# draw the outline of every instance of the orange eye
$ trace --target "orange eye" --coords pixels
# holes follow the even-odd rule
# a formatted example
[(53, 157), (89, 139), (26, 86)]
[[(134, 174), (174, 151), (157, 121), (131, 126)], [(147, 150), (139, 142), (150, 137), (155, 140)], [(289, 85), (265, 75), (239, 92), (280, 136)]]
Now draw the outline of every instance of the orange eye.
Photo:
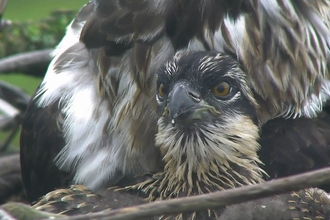
[(213, 94), (217, 97), (223, 97), (227, 95), (228, 95), (231, 90), (231, 87), (229, 83), (225, 82), (220, 82), (220, 83), (213, 87), (211, 91), (212, 91)]
[(165, 91), (164, 85), (162, 82), (159, 87), (158, 92), (160, 97), (164, 98), (166, 94), (166, 89)]

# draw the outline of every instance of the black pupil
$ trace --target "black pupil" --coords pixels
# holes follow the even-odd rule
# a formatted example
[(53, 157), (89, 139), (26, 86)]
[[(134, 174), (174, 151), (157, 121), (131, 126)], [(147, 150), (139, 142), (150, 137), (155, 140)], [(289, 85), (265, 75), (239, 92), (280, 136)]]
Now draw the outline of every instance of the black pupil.
[(216, 87), (217, 92), (219, 93), (223, 93), (226, 89), (226, 88), (222, 83), (220, 84)]

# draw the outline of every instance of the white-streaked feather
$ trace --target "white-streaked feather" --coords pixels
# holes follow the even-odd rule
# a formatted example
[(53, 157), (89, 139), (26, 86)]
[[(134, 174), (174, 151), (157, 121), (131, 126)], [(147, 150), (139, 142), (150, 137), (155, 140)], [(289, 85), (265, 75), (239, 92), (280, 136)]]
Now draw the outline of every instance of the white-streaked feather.
[[(105, 181), (112, 178), (118, 170), (124, 173), (146, 172), (157, 161), (144, 162), (155, 159), (148, 157), (155, 150), (152, 135), (154, 131), (157, 117), (154, 94), (155, 90), (155, 84), (151, 89), (150, 94), (142, 94), (130, 69), (131, 50), (127, 50), (121, 59), (119, 66), (111, 66), (107, 72), (108, 76), (112, 76), (119, 80), (118, 93), (114, 99), (110, 101), (100, 96), (97, 86), (100, 66), (98, 62), (79, 40), (81, 31), (87, 18), (80, 21), (74, 21), (69, 25), (66, 35), (56, 49), (54, 53), (54, 58), (50, 65), (40, 89), (37, 95), (39, 107), (44, 107), (53, 103), (58, 99), (62, 108), (62, 112), (65, 116), (63, 129), (66, 145), (57, 158), (57, 163), (61, 169), (68, 170), (75, 173), (74, 181), (94, 189)], [(296, 10), (291, 0), (280, 1), (285, 5), (285, 10), (279, 6), (279, 0), (259, 0), (256, 9), (258, 13), (262, 32), (265, 22), (269, 22), (278, 34), (277, 43), (285, 42), (281, 38), (283, 33), (282, 26), (289, 27), (293, 21), (301, 20), (301, 27), (298, 32), (301, 45), (306, 45), (306, 53), (317, 55), (321, 52), (311, 44), (314, 42), (324, 50), (327, 55), (318, 59), (314, 75), (328, 77), (329, 73), (328, 67), (330, 38), (329, 21), (329, 8), (321, 8), (321, 15), (313, 9), (306, 15)], [(241, 14), (235, 22), (226, 15), (219, 28), (213, 33), (205, 26), (202, 35), (210, 48), (220, 52), (229, 51), (234, 53), (242, 64), (246, 64), (245, 52), (253, 53), (250, 43), (247, 37), (248, 14)], [(275, 113), (267, 118), (279, 116), (302, 116), (313, 117), (322, 107), (323, 102), (330, 97), (330, 82), (326, 78), (323, 82), (320, 94), (308, 94), (308, 89), (299, 99), (300, 103), (280, 104), (274, 107)], [(155, 42), (146, 78), (154, 82), (156, 69), (176, 53), (168, 37), (163, 36)], [(244, 66), (248, 70), (254, 69), (255, 78), (250, 79), (249, 84), (265, 99), (275, 94), (263, 94), (263, 88), (258, 88), (258, 75), (271, 80), (274, 71), (272, 59), (260, 66)], [(151, 1), (147, 11), (152, 14), (167, 14), (167, 9), (173, 2), (165, 0)], [(202, 42), (197, 37), (193, 37), (184, 50), (206, 50)], [(274, 84), (285, 90), (294, 82), (303, 86), (288, 76), (281, 80), (274, 80)], [(130, 133), (130, 128), (138, 126), (143, 123), (143, 137), (136, 137)], [(142, 40), (148, 41), (159, 33), (159, 29), (149, 35), (143, 35)], [(122, 38), (118, 38), (116, 42), (125, 42), (133, 39), (133, 35), (126, 35)], [(204, 8), (212, 1), (201, 0), (199, 5), (202, 6), (201, 13), (205, 13)], [(230, 42), (225, 41), (221, 27), (227, 30)], [(139, 150), (133, 149), (135, 138), (139, 138)], [(292, 74), (300, 74), (288, 66), (286, 70)], [(58, 63), (63, 57), (67, 57), (66, 61), (61, 61), (62, 68), (58, 68)], [(152, 131), (147, 131), (146, 124)], [(137, 104), (133, 106), (132, 99)], [(297, 34), (292, 30), (293, 35)], [(301, 95), (297, 92), (297, 97)]]
[[(189, 195), (194, 190), (198, 194), (202, 194), (205, 189), (214, 187), (218, 190), (222, 190), (244, 184), (254, 184), (258, 182), (263, 182), (262, 176), (266, 173), (257, 165), (261, 163), (257, 155), (257, 151), (260, 147), (257, 141), (259, 129), (249, 118), (238, 112), (232, 117), (222, 117), (224, 124), (212, 124), (205, 126), (201, 125), (198, 129), (189, 134), (185, 134), (171, 124), (167, 124), (163, 118), (158, 119), (158, 125), (159, 131), (156, 136), (156, 144), (160, 149), (166, 164), (163, 172), (156, 174), (163, 178), (155, 178), (154, 182), (148, 180), (132, 187), (143, 189), (149, 194), (149, 200), (159, 200), (168, 199), (168, 196), (173, 197), (179, 197), (185, 195)], [(231, 163), (242, 167), (247, 170), (246, 176), (239, 173), (239, 171), (231, 169)], [(157, 189), (160, 195), (153, 196), (151, 188), (147, 188), (149, 184)], [(203, 184), (203, 190), (199, 191), (200, 189), (196, 184)], [(193, 181), (194, 174), (200, 179)], [(230, 140), (229, 137), (236, 137), (235, 140)], [(234, 173), (237, 177), (232, 176), (230, 173)], [(212, 181), (208, 180), (211, 175)], [(222, 184), (216, 183), (217, 181), (222, 182)]]
[[(65, 115), (63, 130), (66, 145), (56, 158), (56, 164), (63, 170), (76, 173), (72, 182), (82, 184), (92, 189), (96, 188), (115, 176), (117, 172), (125, 174), (147, 172), (157, 166), (157, 155), (153, 158), (147, 157), (155, 151), (154, 142), (149, 130), (142, 129), (142, 140), (139, 147), (146, 150), (137, 150), (133, 148), (134, 137), (128, 132), (130, 127), (145, 124), (151, 128), (156, 124), (155, 97), (141, 94), (141, 102), (137, 104), (131, 113), (128, 109), (131, 104), (131, 97), (140, 92), (130, 73), (129, 65), (130, 53), (123, 57), (122, 66), (109, 69), (110, 74), (120, 78), (117, 97), (112, 103), (107, 99), (103, 99), (98, 93), (96, 84), (97, 76), (90, 66), (92, 58), (88, 51), (79, 40), (79, 30), (71, 30), (69, 25), (67, 34), (56, 51), (55, 57), (51, 63), (37, 95), (39, 107), (44, 107), (53, 103), (58, 99), (62, 108), (61, 113)], [(166, 54), (172, 54), (172, 50), (168, 41), (160, 41), (160, 52), (155, 54), (154, 67), (149, 69), (152, 75), (158, 67), (168, 59)], [(58, 61), (64, 56), (76, 58), (63, 61), (62, 68), (56, 66)], [(109, 111), (110, 105), (114, 105), (113, 110)], [(152, 135), (155, 130), (151, 129)], [(80, 50), (71, 49), (75, 47)]]

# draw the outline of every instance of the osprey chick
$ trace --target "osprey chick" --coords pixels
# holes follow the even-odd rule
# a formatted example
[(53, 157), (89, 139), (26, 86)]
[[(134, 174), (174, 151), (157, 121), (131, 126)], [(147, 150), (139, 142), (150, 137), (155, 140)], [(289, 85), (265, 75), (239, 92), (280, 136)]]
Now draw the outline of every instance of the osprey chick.
[[(156, 135), (156, 145), (161, 151), (165, 165), (164, 170), (156, 174), (150, 179), (133, 187), (145, 191), (151, 201), (155, 200), (202, 194), (255, 183), (264, 182), (262, 177), (265, 173), (259, 166), (260, 162), (257, 152), (260, 147), (258, 142), (259, 134), (258, 105), (251, 90), (246, 82), (246, 76), (235, 59), (230, 56), (215, 52), (180, 52), (162, 68), (158, 71), (157, 86), (157, 101), (159, 108), (158, 131)], [(220, 214), (216, 212), (207, 214), (214, 217)], [(198, 218), (194, 212), (192, 219)]]
[[(110, 208), (123, 207), (130, 204), (140, 204), (145, 202), (142, 200), (143, 192), (148, 196), (150, 201), (201, 194), (261, 182), (264, 172), (259, 166), (261, 163), (258, 157), (259, 144), (258, 144), (260, 124), (257, 111), (259, 107), (254, 98), (254, 94), (246, 84), (246, 75), (240, 67), (238, 62), (231, 56), (215, 52), (179, 52), (168, 62), (159, 69), (157, 78), (158, 128), (156, 139), (156, 145), (162, 154), (165, 165), (163, 171), (157, 173), (145, 181), (125, 188), (138, 193), (135, 198), (131, 193), (112, 189), (93, 191), (101, 194), (97, 195), (80, 186), (73, 186), (68, 189), (60, 189), (47, 194), (33, 207), (40, 210), (71, 215), (79, 213), (87, 213)], [(184, 213), (173, 218), (182, 219), (214, 219), (224, 213), (225, 216), (241, 216), (242, 212), (235, 212), (243, 208), (248, 208), (251, 220), (262, 215), (271, 216), (276, 213), (275, 219), (281, 217), (288, 219), (288, 216), (294, 217), (313, 216), (329, 216), (329, 199), (322, 202), (323, 206), (319, 207), (318, 193), (312, 194), (307, 190), (299, 192), (302, 196), (306, 192), (306, 198), (295, 197), (294, 194), (287, 194), (218, 209), (188, 214)], [(302, 150), (296, 150), (297, 145), (287, 146), (280, 146), (279, 152), (284, 149), (288, 149), (279, 162), (275, 156), (264, 162), (272, 167), (269, 161), (273, 159), (282, 166), (288, 166), (287, 162), (282, 164), (284, 158), (294, 158), (294, 164), (288, 164), (293, 168), (301, 169), (301, 164), (307, 159), (311, 160), (316, 158), (320, 164), (329, 161), (329, 142), (318, 144), (310, 151), (302, 145), (305, 140), (300, 142)], [(310, 131), (315, 134), (307, 136), (311, 140), (317, 136), (322, 143), (324, 137), (328, 136), (323, 127), (305, 119), (311, 126)], [(326, 152), (323, 157), (315, 156), (315, 151)], [(293, 141), (301, 139), (290, 135), (287, 140)], [(271, 147), (273, 153), (273, 146), (264, 143), (263, 148)], [(301, 207), (311, 212), (298, 212)], [(267, 209), (257, 208), (263, 205), (267, 204)], [(329, 116), (320, 119), (329, 120)], [(314, 152), (309, 158), (308, 152)], [(297, 129), (294, 125), (289, 129)], [(274, 130), (279, 128), (270, 126)], [(320, 133), (314, 131), (318, 129)]]
[[(159, 200), (207, 193), (254, 183), (263, 182), (263, 170), (259, 167), (260, 161), (258, 157), (259, 143), (258, 145), (259, 134), (258, 105), (251, 90), (247, 85), (246, 76), (235, 59), (231, 56), (215, 52), (180, 52), (158, 71), (157, 85), (158, 121), (158, 131), (156, 137), (156, 145), (161, 151), (165, 165), (164, 170), (155, 174), (148, 180), (133, 186), (125, 188), (129, 190), (141, 190), (149, 196), (149, 201)], [(296, 200), (289, 195), (261, 200), (257, 204), (268, 204), (269, 210), (252, 208), (254, 216), (258, 213), (268, 213), (279, 209), (286, 210), (282, 216), (294, 216), (300, 213), (287, 207), (300, 206), (288, 203)], [(53, 211), (71, 211), (71, 202), (60, 202), (59, 196), (62, 191), (65, 195), (76, 194), (68, 190), (59, 190), (46, 196), (35, 206), (42, 210)], [(184, 213), (175, 217), (179, 219), (214, 219), (225, 210), (225, 215), (233, 215), (233, 210), (250, 205), (254, 207), (254, 202), (233, 206), (223, 209), (200, 212), (190, 214)], [(86, 202), (93, 204), (99, 204), (103, 207), (109, 208), (109, 206), (101, 204), (90, 199), (86, 198)], [(88, 212), (94, 209), (87, 206), (75, 211)], [(324, 203), (327, 211), (329, 204), (328, 200)], [(309, 210), (313, 213), (317, 208), (313, 207)], [(79, 199), (73, 203), (73, 207), (78, 204)], [(101, 198), (107, 200), (105, 192)], [(284, 204), (276, 204), (279, 200)], [(315, 213), (322, 217), (323, 213)], [(125, 203), (124, 195), (122, 201), (118, 201)], [(308, 204), (315, 204), (311, 200)], [(329, 215), (328, 211), (324, 215)]]
[[(164, 170), (155, 174), (149, 179), (134, 186), (126, 187), (127, 190), (136, 189), (144, 191), (150, 201), (202, 194), (235, 187), (262, 182), (267, 175), (259, 166), (261, 162), (258, 157), (260, 121), (259, 106), (247, 82), (247, 77), (234, 57), (216, 52), (178, 52), (171, 61), (158, 70), (157, 84), (158, 122), (158, 131), (156, 135), (156, 146), (160, 149), (165, 165)], [(174, 219), (214, 219), (222, 213), (222, 209), (204, 212), (178, 214)], [(301, 157), (300, 152), (296, 151), (297, 157)]]

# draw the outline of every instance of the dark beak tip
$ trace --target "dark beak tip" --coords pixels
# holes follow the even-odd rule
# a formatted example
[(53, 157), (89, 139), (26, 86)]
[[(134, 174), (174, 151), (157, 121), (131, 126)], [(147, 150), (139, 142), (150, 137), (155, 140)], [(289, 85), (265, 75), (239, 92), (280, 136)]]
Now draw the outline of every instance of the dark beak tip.
[(191, 113), (193, 113), (193, 109), (197, 108), (200, 106), (200, 102), (196, 102), (196, 98), (191, 96), (189, 92), (185, 89), (188, 89), (184, 87), (180, 84), (181, 85), (178, 85), (174, 88), (172, 93), (169, 97), (168, 107), (170, 115), (171, 118), (176, 119), (180, 117), (185, 117)]

